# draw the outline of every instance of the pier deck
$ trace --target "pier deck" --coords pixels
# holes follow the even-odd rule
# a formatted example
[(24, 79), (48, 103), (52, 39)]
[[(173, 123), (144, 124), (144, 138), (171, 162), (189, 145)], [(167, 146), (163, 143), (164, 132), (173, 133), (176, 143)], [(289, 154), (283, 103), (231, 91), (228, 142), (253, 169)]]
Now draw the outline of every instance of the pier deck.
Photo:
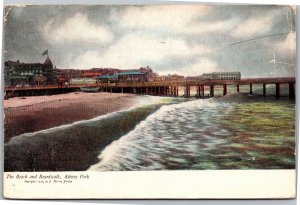
[(214, 96), (214, 86), (223, 86), (223, 95), (227, 95), (227, 85), (235, 85), (237, 88), (237, 92), (239, 92), (239, 85), (249, 85), (249, 93), (253, 94), (252, 87), (255, 84), (263, 84), (263, 95), (266, 96), (266, 85), (273, 84), (276, 86), (276, 97), (280, 97), (280, 84), (289, 84), (289, 97), (293, 99), (295, 96), (295, 85), (296, 81), (295, 77), (284, 77), (280, 78), (248, 78), (237, 80), (208, 80), (210, 79), (202, 80), (168, 81), (154, 82), (131, 82), (109, 83), (102, 83), (79, 85), (45, 85), (22, 87), (5, 87), (5, 94), (8, 96), (13, 95), (17, 96), (30, 95), (55, 94), (68, 92), (72, 92), (77, 90), (81, 87), (100, 87), (100, 91), (111, 92), (122, 92), (140, 94), (154, 95), (163, 96), (178, 96), (178, 87), (184, 87), (185, 92), (184, 97), (191, 97), (190, 93), (191, 87), (197, 87), (197, 97), (204, 97), (204, 86), (209, 86), (210, 92), (209, 96), (212, 97)]

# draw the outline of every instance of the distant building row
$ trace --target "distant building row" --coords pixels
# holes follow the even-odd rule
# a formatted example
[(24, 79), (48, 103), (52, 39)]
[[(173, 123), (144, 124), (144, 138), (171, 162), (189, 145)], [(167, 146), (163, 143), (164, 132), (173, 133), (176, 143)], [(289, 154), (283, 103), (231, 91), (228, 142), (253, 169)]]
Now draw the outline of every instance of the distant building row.
[(95, 68), (88, 70), (64, 69), (56, 69), (53, 65), (51, 60), (48, 55), (44, 63), (22, 63), (18, 60), (19, 61), (6, 61), (4, 70), (5, 86), (28, 86), (32, 85), (53, 84), (63, 85), (68, 84), (89, 84), (99, 82), (126, 82), (130, 81), (135, 82), (148, 82), (160, 80), (160, 76), (154, 72), (149, 66), (138, 68), (140, 69), (124, 70), (108, 68)]
[(84, 84), (105, 83), (137, 82), (170, 81), (195, 80), (206, 79), (236, 80), (241, 79), (241, 72), (220, 72), (206, 73), (201, 76), (191, 77), (186, 77), (178, 75), (177, 74), (160, 76), (156, 73), (148, 66), (139, 68), (139, 69), (124, 70), (108, 68), (95, 68), (88, 70), (64, 69), (56, 69), (53, 65), (51, 60), (48, 55), (44, 63), (22, 63), (18, 61), (6, 61), (5, 64), (4, 74), (5, 78), (5, 86), (22, 86), (48, 84), (56, 84), (60, 85), (71, 84)]
[(107, 83), (128, 82), (148, 82), (155, 81), (158, 75), (155, 73), (153, 71), (149, 66), (145, 67), (142, 67), (138, 69), (127, 70), (111, 69), (99, 69), (95, 68), (91, 70), (83, 72), (83, 74), (87, 72), (91, 72), (91, 71), (95, 72), (95, 75), (91, 75), (89, 76), (85, 75), (77, 76), (68, 76), (68, 78), (65, 78), (65, 82), (69, 82), (71, 84), (92, 84), (97, 82), (102, 83)]

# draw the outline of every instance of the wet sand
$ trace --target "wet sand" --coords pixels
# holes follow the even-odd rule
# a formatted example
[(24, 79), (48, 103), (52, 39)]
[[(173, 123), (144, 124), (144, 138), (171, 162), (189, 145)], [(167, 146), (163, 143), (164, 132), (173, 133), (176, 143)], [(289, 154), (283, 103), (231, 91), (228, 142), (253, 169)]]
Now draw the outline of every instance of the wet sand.
[[(26, 99), (11, 99), (11, 104), (6, 103), (5, 113), (6, 113), (6, 142), (4, 146), (4, 171), (82, 171), (86, 170), (92, 165), (99, 162), (98, 156), (103, 149), (113, 141), (119, 138), (130, 131), (142, 120), (155, 110), (158, 106), (149, 106), (146, 108), (135, 109), (126, 111), (113, 117), (106, 117), (98, 121), (71, 125), (66, 129), (55, 128), (50, 131), (37, 132), (32, 135), (25, 135), (15, 136), (22, 133), (26, 133), (50, 128), (64, 124), (69, 124), (74, 121), (89, 119), (119, 110), (126, 109), (140, 105), (139, 97), (131, 94), (93, 93), (71, 93), (58, 96), (48, 96), (48, 100), (37, 97), (26, 97)], [(33, 100), (35, 98), (39, 100)]]
[(10, 138), (25, 133), (38, 131), (66, 124), (69, 124), (76, 121), (91, 119), (101, 115), (129, 108), (136, 104), (137, 98), (135, 95), (130, 94), (108, 93), (87, 93), (79, 92), (77, 93), (72, 93), (48, 96), (36, 96), (12, 98), (4, 101), (4, 107), (5, 117), (4, 121), (5, 137), (5, 142), (8, 142)]

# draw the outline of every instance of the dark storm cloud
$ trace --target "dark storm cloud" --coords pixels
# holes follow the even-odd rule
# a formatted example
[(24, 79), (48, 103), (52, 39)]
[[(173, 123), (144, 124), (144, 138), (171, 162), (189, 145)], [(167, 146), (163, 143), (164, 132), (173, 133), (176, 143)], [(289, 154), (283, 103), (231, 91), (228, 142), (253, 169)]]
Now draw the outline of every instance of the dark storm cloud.
[[(84, 52), (94, 46), (94, 43), (84, 42), (77, 42), (67, 43), (67, 42), (57, 45), (49, 43), (43, 34), (42, 31), (45, 26), (50, 20), (53, 22), (53, 26), (59, 26), (66, 18), (72, 18), (77, 13), (81, 13), (89, 15), (92, 22), (100, 22), (105, 25), (108, 21), (106, 20), (109, 12), (109, 7), (97, 6), (60, 6), (37, 6), (13, 7), (8, 17), (8, 20), (5, 27), (5, 41), (6, 59), (10, 59), (14, 60), (19, 59), (26, 62), (35, 62), (43, 60), (42, 53), (45, 49), (49, 49), (49, 52), (55, 63), (62, 66), (67, 66), (67, 60), (72, 60), (72, 57), (67, 56), (79, 56)], [(10, 7), (6, 7), (7, 12)]]
[[(6, 12), (10, 10), (5, 27), (5, 60), (20, 60), (24, 62), (41, 62), (45, 59), (41, 55), (44, 50), (48, 49), (51, 58), (57, 67), (68, 68), (88, 68), (101, 66), (110, 67), (131, 68), (149, 65), (157, 72), (165, 74), (175, 72), (187, 75), (198, 75), (204, 72), (223, 70), (228, 71), (241, 71), (243, 75), (247, 77), (268, 76), (274, 72), (274, 65), (270, 63), (275, 52), (279, 60), (291, 64), (295, 64), (295, 18), (291, 8), (278, 6), (216, 5), (204, 7), (203, 5), (186, 7), (177, 6), (170, 9), (166, 7), (136, 6), (33, 6), (6, 8)], [(277, 65), (279, 69), (277, 75), (288, 76), (294, 73), (292, 66)], [(290, 34), (259, 39), (234, 45), (230, 45), (240, 41), (268, 35), (290, 32)]]

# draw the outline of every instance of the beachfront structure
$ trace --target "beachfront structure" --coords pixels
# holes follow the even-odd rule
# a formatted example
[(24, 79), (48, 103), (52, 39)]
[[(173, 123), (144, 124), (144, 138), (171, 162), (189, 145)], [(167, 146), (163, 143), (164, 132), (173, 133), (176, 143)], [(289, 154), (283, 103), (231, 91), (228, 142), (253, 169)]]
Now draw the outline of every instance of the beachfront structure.
[(130, 71), (128, 72), (124, 72), (118, 73), (118, 82), (145, 82), (147, 81), (146, 74), (142, 72), (134, 71)]
[(184, 80), (184, 76), (179, 75), (175, 74), (171, 75), (171, 74), (167, 75), (156, 76), (155, 81), (161, 82), (164, 81), (180, 81)]
[(131, 71), (136, 71), (141, 72), (145, 74), (145, 77), (147, 82), (151, 82), (155, 81), (155, 80), (158, 75), (158, 74), (153, 72), (152, 68), (149, 66), (145, 66), (147, 67), (142, 67), (137, 70), (133, 70)]
[(127, 72), (123, 72), (117, 73), (110, 75), (103, 75), (98, 77), (98, 82), (110, 83), (117, 82), (146, 82), (147, 80), (147, 76), (145, 73), (136, 71), (129, 71)]
[(55, 81), (55, 76), (51, 59), (50, 59), (48, 55), (44, 63), (21, 63), (19, 60), (15, 61), (6, 61), (4, 64), (5, 86), (29, 85), (33, 85), (47, 83), (51, 83)]
[(240, 80), (241, 78), (241, 73), (239, 72), (215, 72), (211, 73), (204, 73), (202, 77), (203, 77), (203, 79), (223, 80)]
[(84, 84), (82, 85), (87, 84), (96, 84), (97, 82), (96, 83), (96, 78), (71, 78), (69, 81), (70, 85), (77, 85)]
[(104, 74), (104, 75), (97, 77), (98, 82), (103, 83), (112, 83), (116, 82), (118, 78), (118, 74), (114, 74), (108, 75), (110, 74)]

